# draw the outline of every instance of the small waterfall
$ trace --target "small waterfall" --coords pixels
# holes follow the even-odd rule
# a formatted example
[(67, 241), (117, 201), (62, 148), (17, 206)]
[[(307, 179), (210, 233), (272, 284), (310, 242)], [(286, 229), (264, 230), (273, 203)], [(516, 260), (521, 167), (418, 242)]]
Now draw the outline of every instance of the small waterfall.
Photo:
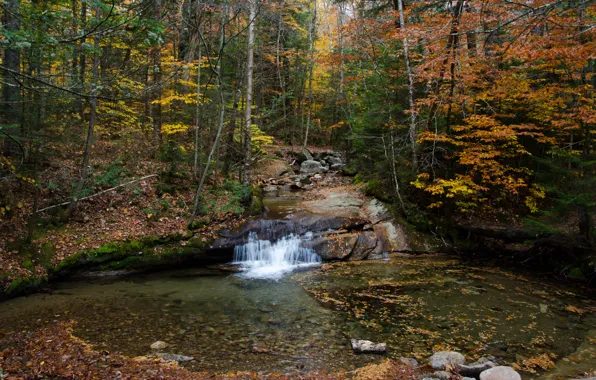
[(236, 246), (234, 250), (234, 264), (238, 264), (243, 271), (242, 276), (248, 278), (277, 279), (281, 278), (284, 274), (300, 267), (316, 265), (321, 263), (321, 259), (312, 249), (301, 246), (302, 241), (311, 237), (308, 233), (305, 238), (301, 238), (293, 234), (288, 235), (273, 243), (267, 240), (259, 240), (255, 232), (250, 232), (248, 238), (248, 243), (240, 246)]

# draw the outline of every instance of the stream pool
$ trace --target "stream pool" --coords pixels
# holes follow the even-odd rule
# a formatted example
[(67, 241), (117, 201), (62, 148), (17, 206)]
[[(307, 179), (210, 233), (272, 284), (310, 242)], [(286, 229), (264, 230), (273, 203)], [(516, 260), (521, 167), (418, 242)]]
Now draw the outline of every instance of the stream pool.
[(295, 272), (276, 281), (245, 278), (219, 267), (195, 268), (120, 278), (100, 278), (65, 282), (52, 285), (52, 294), (37, 294), (0, 303), (0, 341), (4, 334), (50, 325), (60, 320), (76, 320), (73, 333), (101, 350), (117, 351), (129, 356), (151, 355), (150, 345), (159, 339), (169, 344), (162, 352), (191, 356), (196, 360), (181, 364), (193, 370), (223, 372), (242, 370), (251, 371), (297, 373), (323, 369), (330, 371), (351, 369), (380, 360), (380, 356), (352, 354), (349, 343), (351, 338), (388, 342), (390, 357), (408, 356), (423, 359), (436, 350), (456, 349), (471, 359), (490, 355), (508, 364), (517, 363), (524, 371), (524, 378), (540, 378), (546, 375), (550, 360), (566, 368), (559, 376), (570, 377), (577, 371), (587, 371), (596, 369), (595, 302), (588, 294), (538, 281), (492, 267), (466, 263), (450, 258), (426, 257), (422, 258), (393, 258), (388, 261), (374, 261), (328, 264)]

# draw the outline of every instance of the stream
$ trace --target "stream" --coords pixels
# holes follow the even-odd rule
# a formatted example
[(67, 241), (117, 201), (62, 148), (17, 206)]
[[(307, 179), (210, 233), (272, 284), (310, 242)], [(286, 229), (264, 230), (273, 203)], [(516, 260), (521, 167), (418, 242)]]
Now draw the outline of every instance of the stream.
[[(76, 320), (73, 333), (98, 349), (122, 353), (130, 357), (152, 355), (151, 344), (159, 340), (169, 344), (162, 352), (190, 356), (196, 359), (180, 364), (192, 370), (217, 372), (240, 371), (277, 372), (296, 374), (317, 370), (337, 371), (354, 369), (380, 360), (385, 356), (353, 354), (349, 339), (365, 339), (388, 344), (388, 358), (415, 357), (422, 362), (436, 351), (457, 350), (471, 360), (487, 355), (506, 365), (517, 364), (524, 378), (572, 377), (579, 371), (593, 371), (596, 366), (596, 302), (582, 291), (502, 269), (487, 263), (467, 262), (451, 257), (393, 257), (388, 260), (373, 260), (324, 264), (312, 249), (302, 248), (301, 241), (310, 237), (290, 235), (276, 241), (261, 240), (253, 233), (246, 245), (236, 247), (233, 265), (190, 268), (124, 277), (82, 279), (52, 284), (50, 294), (36, 294), (0, 303), (0, 335), (52, 325), (61, 320)], [(558, 365), (555, 369), (549, 368), (548, 359)]]

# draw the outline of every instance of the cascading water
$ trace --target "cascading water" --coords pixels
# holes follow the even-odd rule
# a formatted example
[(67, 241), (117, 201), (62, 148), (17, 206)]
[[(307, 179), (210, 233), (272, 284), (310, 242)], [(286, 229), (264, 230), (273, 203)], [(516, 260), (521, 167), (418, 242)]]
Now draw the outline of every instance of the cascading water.
[(291, 271), (299, 267), (311, 266), (316, 265), (321, 263), (321, 259), (312, 249), (301, 246), (303, 241), (310, 238), (308, 234), (303, 238), (293, 234), (288, 235), (273, 243), (267, 240), (259, 240), (255, 232), (249, 232), (248, 243), (240, 246), (236, 246), (234, 250), (234, 264), (239, 265), (243, 272), (241, 276), (248, 278), (273, 279), (279, 279), (286, 273)]

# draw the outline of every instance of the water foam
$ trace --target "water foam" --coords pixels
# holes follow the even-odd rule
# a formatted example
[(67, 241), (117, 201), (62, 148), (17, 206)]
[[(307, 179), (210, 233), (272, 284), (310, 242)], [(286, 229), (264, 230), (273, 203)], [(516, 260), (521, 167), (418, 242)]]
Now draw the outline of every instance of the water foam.
[(278, 280), (285, 274), (292, 271), (297, 268), (321, 264), (321, 258), (310, 248), (303, 247), (302, 242), (311, 237), (308, 235), (302, 238), (294, 234), (288, 235), (273, 243), (268, 240), (259, 240), (255, 232), (250, 232), (247, 243), (243, 245), (234, 247), (234, 264), (239, 265), (242, 271), (241, 276), (246, 278), (269, 279)]

